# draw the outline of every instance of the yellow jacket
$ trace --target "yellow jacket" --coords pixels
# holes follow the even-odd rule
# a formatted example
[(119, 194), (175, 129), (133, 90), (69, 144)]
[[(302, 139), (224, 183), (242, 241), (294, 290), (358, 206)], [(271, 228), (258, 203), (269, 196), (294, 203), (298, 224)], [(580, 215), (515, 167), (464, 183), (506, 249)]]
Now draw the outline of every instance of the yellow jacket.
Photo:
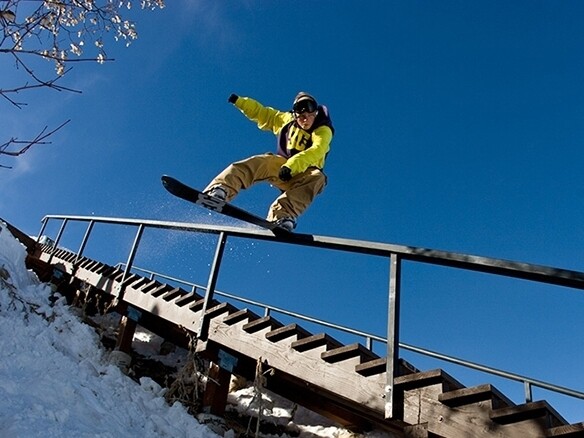
[(260, 129), (273, 132), (278, 138), (277, 154), (287, 158), (285, 166), (291, 169), (293, 177), (311, 167), (324, 168), (326, 156), (329, 151), (334, 131), (327, 108), (322, 105), (318, 107), (318, 114), (312, 126), (308, 131), (301, 128), (297, 125), (292, 112), (283, 112), (270, 107), (264, 106), (252, 98), (239, 96), (234, 105), (249, 119), (257, 123)]

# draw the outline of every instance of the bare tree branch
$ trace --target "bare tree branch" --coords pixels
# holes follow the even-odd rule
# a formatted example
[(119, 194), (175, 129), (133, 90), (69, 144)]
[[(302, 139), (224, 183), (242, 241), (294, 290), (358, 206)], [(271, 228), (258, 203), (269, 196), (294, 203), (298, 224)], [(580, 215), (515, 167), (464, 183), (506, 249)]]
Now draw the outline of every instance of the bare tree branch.
[[(134, 22), (123, 19), (121, 10), (130, 9), (132, 4), (131, 0), (0, 0), (0, 55), (10, 55), (14, 60), (15, 69), (22, 73), (21, 84), (12, 84), (0, 88), (0, 96), (12, 106), (21, 109), (28, 104), (16, 98), (21, 92), (38, 90), (42, 88), (77, 93), (81, 91), (56, 83), (71, 70), (70, 64), (81, 62), (96, 62), (100, 64), (114, 60), (107, 57), (105, 50), (104, 36), (111, 33), (116, 41), (123, 40), (128, 45), (138, 37)], [(51, 132), (46, 126), (32, 141), (21, 141), (13, 138), (0, 146), (0, 155), (16, 157), (25, 153), (34, 145), (51, 143), (45, 140), (68, 123), (69, 119)], [(55, 70), (52, 74), (37, 73), (39, 59), (53, 62)], [(141, 0), (141, 9), (155, 9), (164, 7), (164, 0)], [(9, 148), (16, 145), (25, 145), (16, 151), (10, 151)], [(95, 55), (83, 56), (89, 50), (97, 51)], [(11, 168), (1, 164), (0, 168)]]
[[(19, 140), (16, 138), (12, 138), (0, 146), (0, 155), (15, 157), (19, 156), (25, 153), (33, 146), (51, 144), (52, 142), (45, 140), (58, 131), (70, 122), (70, 118), (51, 131), (47, 132), (49, 126), (45, 126), (32, 140)], [(20, 149), (13, 151), (9, 150), (10, 146), (19, 145)], [(13, 167), (0, 164), (0, 167), (9, 169)]]
[[(29, 78), (33, 79), (35, 83), (32, 84), (28, 83), (9, 89), (4, 89), (0, 88), (0, 95), (7, 100), (13, 105), (19, 108), (27, 104), (25, 103), (16, 101), (8, 96), (11, 94), (17, 94), (21, 91), (42, 88), (49, 88), (58, 91), (66, 91), (74, 93), (81, 93), (81, 91), (59, 85), (55, 83), (65, 75), (57, 76), (48, 80), (44, 80), (38, 77), (21, 59), (17, 53), (12, 53), (15, 59), (16, 65), (18, 67), (22, 67), (28, 74)], [(64, 72), (66, 73), (71, 69), (68, 69)]]

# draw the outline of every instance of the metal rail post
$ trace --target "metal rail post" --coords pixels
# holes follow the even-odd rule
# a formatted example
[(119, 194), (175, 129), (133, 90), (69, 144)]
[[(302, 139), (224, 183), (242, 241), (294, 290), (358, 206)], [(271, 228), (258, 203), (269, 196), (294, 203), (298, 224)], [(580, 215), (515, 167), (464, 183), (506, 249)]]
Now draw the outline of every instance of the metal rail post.
[(197, 332), (198, 334), (198, 339), (203, 341), (207, 340), (208, 336), (209, 322), (207, 317), (206, 319), (206, 311), (213, 298), (213, 297), (224, 250), (227, 238), (227, 234), (225, 232), (221, 232), (219, 237), (213, 262), (211, 268), (203, 305), (201, 312), (201, 318), (200, 318)]
[(65, 229), (68, 222), (68, 219), (64, 219), (59, 230), (55, 240), (54, 247), (53, 249), (56, 249), (59, 244), (63, 233), (64, 233), (64, 229)]
[(532, 386), (530, 382), (526, 381), (524, 381), (524, 390), (526, 403), (531, 403), (533, 400), (532, 390)]
[(394, 384), (394, 380), (399, 361), (399, 332), (400, 300), (401, 270), (401, 259), (398, 254), (392, 253), (390, 259), (389, 292), (388, 315), (387, 350), (386, 373), (385, 402), (385, 419), (392, 419), (396, 413)]
[[(51, 250), (49, 258), (47, 262), (50, 264), (51, 263), (54, 252), (56, 251), (60, 241), (65, 228), (68, 222), (68, 218), (65, 218), (62, 223), (55, 240), (54, 245)], [(44, 225), (43, 228), (44, 230)]]
[(124, 283), (129, 276), (137, 250), (139, 244), (144, 230), (144, 224), (139, 224), (137, 232), (127, 260), (125, 270), (120, 283), (117, 300), (118, 302), (122, 302), (125, 287)]
[(49, 220), (48, 218), (44, 217), (41, 222), (42, 223), (41, 228), (37, 236), (36, 242), (39, 243), (42, 236), (45, 230)]
[(81, 243), (74, 262), (74, 265), (76, 265), (81, 257), (84, 251), (95, 222), (93, 220), (91, 221), (90, 221), (85, 233), (83, 239)]

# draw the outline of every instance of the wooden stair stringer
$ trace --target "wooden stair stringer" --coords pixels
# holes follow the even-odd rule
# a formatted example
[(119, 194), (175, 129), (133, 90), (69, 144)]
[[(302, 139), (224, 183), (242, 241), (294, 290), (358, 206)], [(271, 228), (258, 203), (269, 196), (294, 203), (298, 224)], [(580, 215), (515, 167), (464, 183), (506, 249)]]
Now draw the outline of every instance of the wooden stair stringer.
[(39, 260), (49, 263), (59, 270), (69, 275), (74, 276), (77, 280), (90, 285), (108, 295), (115, 297), (119, 296), (119, 290), (121, 282), (116, 279), (124, 272), (111, 266), (107, 276), (103, 274), (103, 269), (99, 268), (95, 270), (89, 269), (83, 264), (79, 262), (75, 263), (76, 258), (74, 254), (62, 249), (55, 249), (53, 252), (51, 247), (45, 248), (43, 245), (44, 250), (39, 254)]
[(239, 324), (233, 325), (224, 324), (220, 321), (214, 320), (210, 324), (209, 339), (218, 344), (224, 346), (256, 360), (261, 357), (267, 360), (270, 367), (283, 371), (316, 387), (321, 387), (355, 403), (361, 404), (379, 412), (384, 412), (384, 393), (385, 377), (380, 375), (367, 378), (358, 374), (354, 371), (347, 370), (312, 355), (307, 355), (290, 347), (290, 343), (284, 342), (271, 342), (261, 331), (260, 336), (244, 331)]
[[(439, 436), (452, 437), (495, 438), (542, 438), (550, 436), (551, 431), (542, 420), (534, 419), (526, 419), (505, 424), (500, 424), (491, 420), (490, 415), (491, 411), (486, 403), (480, 402), (479, 403), (459, 406), (451, 409), (445, 405), (438, 403), (434, 406), (433, 417), (428, 423), (428, 432)], [(560, 433), (564, 432), (569, 433), (577, 428), (559, 429), (566, 426), (561, 426), (556, 430)], [(583, 436), (581, 429), (578, 436)]]
[[(163, 283), (154, 284), (149, 279), (133, 274), (125, 280), (123, 301), (141, 311), (147, 312), (174, 324), (196, 333), (201, 316), (200, 310), (194, 311), (189, 310), (188, 306), (203, 299), (199, 295), (176, 288)], [(74, 263), (76, 259), (74, 254), (61, 248), (51, 253), (41, 252), (40, 259), (46, 261), (50, 259), (51, 263), (64, 272), (93, 287), (105, 294), (114, 297), (119, 297), (122, 284), (123, 271), (112, 268), (108, 276), (103, 275), (103, 264), (90, 263), (88, 258), (81, 264)], [(224, 306), (220, 309), (215, 309), (209, 317), (213, 318), (221, 316), (227, 312), (232, 311), (233, 307)], [(212, 303), (213, 308), (218, 303)]]
[[(494, 387), (488, 384), (469, 388), (457, 388), (452, 386), (453, 382), (442, 370), (420, 373), (425, 381), (434, 385), (422, 386), (413, 386), (414, 375), (404, 377), (401, 382), (404, 390), (404, 422), (422, 424), (429, 435), (443, 436), (447, 437), (500, 438), (546, 437), (554, 431), (560, 435), (565, 432), (569, 436), (579, 430), (578, 426), (566, 427), (565, 420), (545, 402), (528, 403), (517, 406)], [(446, 377), (446, 381), (441, 381), (441, 377)], [(397, 377), (398, 388), (400, 381)]]
[(550, 428), (547, 433), (545, 437), (575, 438), (579, 438), (584, 437), (584, 422), (580, 422), (580, 423), (564, 425)]

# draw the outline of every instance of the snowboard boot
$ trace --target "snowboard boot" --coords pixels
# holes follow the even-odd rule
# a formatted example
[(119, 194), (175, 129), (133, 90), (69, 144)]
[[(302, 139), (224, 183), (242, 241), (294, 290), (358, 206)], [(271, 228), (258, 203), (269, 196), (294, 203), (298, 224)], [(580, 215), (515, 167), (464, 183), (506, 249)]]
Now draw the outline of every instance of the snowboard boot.
[(277, 220), (276, 221), (276, 225), (280, 228), (285, 230), (286, 231), (291, 232), (295, 229), (296, 225), (296, 221), (294, 218), (290, 217), (285, 217), (287, 218), (281, 218)]
[(227, 196), (227, 192), (223, 187), (218, 185), (213, 187), (209, 190), (205, 192), (205, 194), (219, 200), (224, 201), (225, 201)]

